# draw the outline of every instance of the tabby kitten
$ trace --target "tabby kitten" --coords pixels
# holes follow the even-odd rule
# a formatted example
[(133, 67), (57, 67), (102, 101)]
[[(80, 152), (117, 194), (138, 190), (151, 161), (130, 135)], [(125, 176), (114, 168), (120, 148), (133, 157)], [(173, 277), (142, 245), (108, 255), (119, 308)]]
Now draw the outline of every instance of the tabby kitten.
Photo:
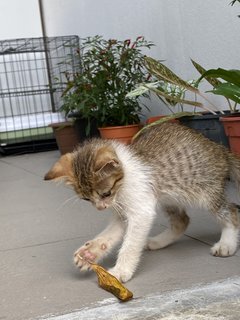
[[(133, 275), (138, 265), (144, 247), (154, 250), (166, 247), (175, 241), (183, 234), (189, 223), (189, 218), (184, 208), (190, 205), (206, 209), (216, 216), (222, 227), (221, 239), (210, 249), (213, 255), (223, 257), (233, 255), (237, 249), (239, 229), (240, 224), (236, 205), (228, 202), (224, 194), (225, 181), (230, 177), (240, 183), (240, 158), (196, 132), (188, 128), (177, 124), (164, 123), (147, 128), (129, 146), (110, 140), (93, 139), (78, 147), (76, 151), (62, 156), (59, 160), (46, 175), (45, 179), (65, 178), (67, 183), (72, 185), (80, 198), (91, 202), (99, 211), (110, 207), (114, 209), (111, 223), (98, 235), (94, 239), (87, 242), (76, 251), (74, 258), (76, 264), (82, 271), (88, 267), (84, 260), (80, 260), (78, 254), (94, 262), (98, 261), (106, 255), (123, 239), (123, 243), (119, 251), (116, 265), (109, 271), (123, 282), (129, 281)], [(170, 221), (170, 227), (155, 237), (147, 238), (156, 214), (156, 204), (161, 206), (168, 216)]]

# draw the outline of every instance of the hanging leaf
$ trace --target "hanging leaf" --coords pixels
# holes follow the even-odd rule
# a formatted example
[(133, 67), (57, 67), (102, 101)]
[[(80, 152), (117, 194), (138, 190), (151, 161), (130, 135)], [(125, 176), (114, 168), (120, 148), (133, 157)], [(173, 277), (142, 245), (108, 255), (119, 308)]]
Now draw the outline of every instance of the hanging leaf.
[[(161, 90), (152, 87), (148, 89), (153, 92), (154, 92), (158, 95), (164, 97), (166, 100), (173, 101), (177, 104), (178, 103), (182, 103), (187, 105), (191, 105), (199, 107), (203, 107), (202, 103), (195, 101), (190, 100), (182, 99), (181, 98), (177, 96), (173, 96), (166, 93)], [(147, 85), (146, 87), (148, 88)]]
[[(148, 127), (149, 127), (166, 122), (170, 120), (176, 119), (187, 116), (195, 116), (196, 114), (195, 112), (180, 112), (170, 115), (165, 116), (162, 118), (146, 126), (141, 130), (143, 130)], [(201, 115), (201, 113), (196, 113), (199, 115)]]
[(174, 73), (168, 68), (160, 62), (150, 57), (144, 57), (145, 61), (146, 67), (150, 73), (154, 75), (160, 80), (166, 81), (173, 84), (183, 87), (186, 89), (196, 93), (198, 93), (198, 89), (190, 85), (190, 84), (183, 80)]
[[(166, 122), (171, 120), (180, 118), (186, 116), (194, 116), (197, 114), (193, 112), (177, 112), (179, 113), (170, 114), (172, 115), (167, 115), (154, 122), (149, 124), (145, 126), (139, 131), (137, 133), (132, 139), (132, 141), (136, 139), (141, 133), (150, 127)], [(198, 113), (199, 116), (202, 113)]]
[[(192, 59), (191, 60), (191, 61), (194, 66), (198, 72), (202, 75), (207, 71), (199, 64)], [(204, 78), (213, 86), (214, 87), (215, 87), (220, 84), (222, 83), (217, 79), (208, 76)], [(200, 82), (198, 79), (197, 84), (197, 86)]]
[(130, 98), (137, 97), (141, 95), (142, 95), (147, 92), (153, 88), (157, 88), (159, 85), (159, 81), (157, 81), (153, 83), (149, 83), (141, 84), (135, 88), (135, 89), (128, 93), (127, 92), (126, 98)]

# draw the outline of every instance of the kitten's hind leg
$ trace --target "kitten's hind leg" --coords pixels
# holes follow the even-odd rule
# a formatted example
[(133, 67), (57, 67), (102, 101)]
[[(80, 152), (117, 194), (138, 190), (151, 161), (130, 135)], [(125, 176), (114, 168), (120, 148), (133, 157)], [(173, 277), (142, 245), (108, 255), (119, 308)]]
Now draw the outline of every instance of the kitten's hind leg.
[(167, 229), (161, 233), (156, 236), (152, 237), (148, 238), (147, 249), (154, 250), (160, 249), (165, 247), (171, 244), (177, 240), (179, 239), (186, 229), (189, 223), (189, 218), (184, 209), (181, 208), (181, 209), (175, 206), (166, 206), (165, 209), (166, 212), (169, 217), (170, 223), (170, 228)]
[(216, 256), (225, 257), (233, 255), (236, 252), (238, 244), (239, 229), (240, 225), (238, 209), (235, 204), (230, 204), (226, 203), (216, 212), (214, 212), (220, 222), (222, 226), (222, 231), (220, 240), (211, 248), (212, 255)]

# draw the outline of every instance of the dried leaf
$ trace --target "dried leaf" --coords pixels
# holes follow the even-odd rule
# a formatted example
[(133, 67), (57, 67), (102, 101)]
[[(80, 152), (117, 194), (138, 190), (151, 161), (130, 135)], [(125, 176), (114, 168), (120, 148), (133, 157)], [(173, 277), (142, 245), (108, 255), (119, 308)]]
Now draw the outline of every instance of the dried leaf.
[(179, 77), (168, 68), (159, 61), (156, 60), (150, 57), (145, 57), (145, 63), (146, 67), (150, 73), (154, 75), (160, 80), (166, 81), (168, 82), (182, 87), (193, 92), (198, 93), (198, 89), (188, 83)]
[(109, 273), (102, 267), (96, 264), (91, 264), (91, 268), (95, 271), (98, 277), (98, 280), (99, 286), (108, 291), (114, 295), (119, 299), (122, 301), (127, 301), (133, 298), (133, 293), (130, 291), (124, 286), (122, 284), (118, 279)]
[(116, 296), (119, 299), (124, 302), (129, 300), (133, 298), (133, 293), (130, 291), (124, 286), (122, 284), (119, 280), (104, 269), (104, 268), (97, 264), (91, 262), (78, 255), (79, 259), (84, 259), (86, 262), (90, 264), (92, 270), (97, 274), (98, 278), (98, 283), (100, 287)]

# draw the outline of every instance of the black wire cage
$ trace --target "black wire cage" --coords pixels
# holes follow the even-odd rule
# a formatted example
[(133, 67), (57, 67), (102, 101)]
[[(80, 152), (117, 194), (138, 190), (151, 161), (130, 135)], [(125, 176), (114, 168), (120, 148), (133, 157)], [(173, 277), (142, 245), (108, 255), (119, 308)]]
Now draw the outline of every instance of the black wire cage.
[(79, 36), (62, 36), (60, 37), (48, 37), (7, 40), (0, 41), (0, 153), (3, 154), (40, 151), (56, 148), (56, 142), (53, 135), (52, 128), (48, 126), (51, 123), (64, 121), (64, 115), (59, 111), (61, 104), (61, 95), (64, 89), (68, 74), (73, 74), (80, 71), (79, 54)]

